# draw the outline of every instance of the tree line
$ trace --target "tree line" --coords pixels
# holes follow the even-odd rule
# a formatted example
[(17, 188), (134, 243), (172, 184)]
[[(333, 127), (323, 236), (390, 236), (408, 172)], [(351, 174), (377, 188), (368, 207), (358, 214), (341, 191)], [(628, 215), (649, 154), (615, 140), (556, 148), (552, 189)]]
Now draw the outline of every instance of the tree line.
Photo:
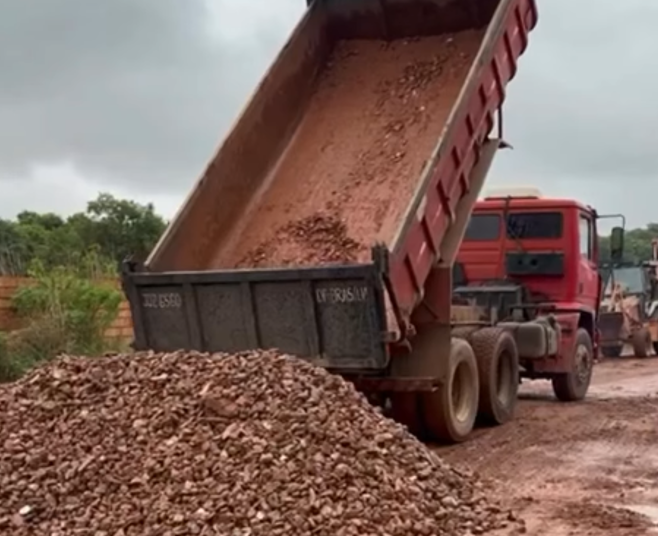
[[(152, 204), (140, 204), (132, 200), (118, 199), (108, 193), (101, 193), (97, 198), (89, 202), (84, 212), (77, 213), (65, 218), (53, 213), (21, 212), (14, 220), (0, 219), (0, 275), (26, 275), (36, 261), (42, 269), (77, 265), (93, 251), (98, 260), (111, 270), (117, 271), (121, 261), (130, 255), (144, 260), (163, 232), (167, 223), (163, 217), (157, 214)], [(651, 223), (644, 227), (628, 230), (625, 239), (625, 260), (634, 261), (648, 260), (651, 256), (651, 240), (658, 237), (658, 223)], [(609, 236), (600, 236), (601, 262), (609, 261)]]
[[(625, 234), (624, 257), (626, 261), (639, 262), (651, 259), (652, 253), (652, 240), (658, 238), (658, 223), (650, 223), (642, 228), (638, 228), (627, 230)], [(609, 261), (609, 236), (599, 236), (600, 252), (600, 259), (602, 263)]]
[(41, 269), (49, 270), (54, 268), (74, 266), (93, 253), (103, 271), (117, 271), (121, 261), (129, 255), (144, 259), (164, 230), (167, 222), (155, 212), (153, 204), (143, 205), (131, 200), (116, 198), (108, 193), (103, 193), (87, 204), (86, 210), (65, 218), (53, 213), (21, 212), (14, 220), (0, 219), (0, 275), (25, 276), (38, 263)]

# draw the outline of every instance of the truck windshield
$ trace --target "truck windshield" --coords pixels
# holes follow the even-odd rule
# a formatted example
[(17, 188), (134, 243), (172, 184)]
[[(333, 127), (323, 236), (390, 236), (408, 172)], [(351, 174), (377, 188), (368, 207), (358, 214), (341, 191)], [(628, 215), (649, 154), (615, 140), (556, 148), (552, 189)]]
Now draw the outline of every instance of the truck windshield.
[(507, 220), (507, 234), (508, 238), (519, 239), (553, 239), (562, 237), (563, 227), (563, 220), (561, 212), (518, 212), (509, 214)]
[(464, 239), (474, 241), (494, 241), (499, 239), (501, 228), (501, 216), (497, 214), (473, 214), (470, 219), (468, 226), (466, 230)]
[[(563, 230), (563, 220), (561, 212), (511, 212), (507, 218), (507, 237), (514, 239), (542, 239), (561, 238)], [(468, 241), (494, 241), (500, 238), (502, 214), (481, 213), (472, 215), (467, 228), (464, 239)]]

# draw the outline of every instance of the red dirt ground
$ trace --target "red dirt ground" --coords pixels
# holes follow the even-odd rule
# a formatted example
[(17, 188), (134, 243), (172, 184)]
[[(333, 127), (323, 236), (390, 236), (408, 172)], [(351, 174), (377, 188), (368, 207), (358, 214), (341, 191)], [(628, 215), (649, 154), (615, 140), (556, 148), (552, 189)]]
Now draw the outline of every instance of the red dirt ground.
[(582, 403), (564, 404), (553, 400), (548, 383), (524, 384), (516, 420), (502, 427), (478, 430), (472, 440), (462, 445), (439, 449), (440, 454), (449, 461), (476, 471), (491, 481), (499, 496), (515, 507), (526, 524), (526, 534), (530, 536), (640, 536), (655, 533), (658, 528), (658, 358), (641, 360), (610, 360), (596, 366), (593, 384), (588, 399)]

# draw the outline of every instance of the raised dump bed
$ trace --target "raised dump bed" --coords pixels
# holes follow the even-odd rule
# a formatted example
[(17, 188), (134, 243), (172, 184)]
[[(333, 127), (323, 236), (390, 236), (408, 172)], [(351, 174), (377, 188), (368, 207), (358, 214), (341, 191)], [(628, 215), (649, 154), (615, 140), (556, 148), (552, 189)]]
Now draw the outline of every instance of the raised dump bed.
[[(480, 187), (473, 171), (504, 95), (504, 85), (516, 72), (516, 60), (526, 47), (528, 31), (537, 23), (533, 0), (354, 0), (313, 1), (217, 154), (146, 262), (146, 273), (131, 281), (155, 290), (156, 274), (174, 274), (178, 282), (185, 272), (214, 272), (188, 275), (187, 282), (228, 277), (230, 281), (289, 281), (266, 299), (284, 309), (282, 293), (290, 305), (292, 282), (319, 278), (328, 289), (350, 288), (349, 295), (331, 289), (328, 301), (352, 301), (351, 296), (369, 296), (367, 301), (357, 300), (372, 323), (371, 335), (381, 342), (381, 332), (402, 331), (371, 306), (384, 303), (383, 286), (388, 285), (387, 301), (399, 324), (407, 322), (419, 300), (432, 264), (453, 254), (461, 234), (444, 241), (459, 209), (466, 218)], [(180, 346), (235, 350), (240, 345), (269, 344), (307, 355), (337, 355), (326, 351), (326, 337), (311, 345), (312, 336), (245, 336), (218, 337), (227, 319), (205, 314), (203, 318), (174, 323), (179, 334), (166, 327), (148, 301), (138, 300), (134, 302), (137, 345), (163, 349)], [(297, 268), (359, 263), (358, 276), (338, 277), (347, 270), (306, 272)], [(256, 311), (257, 333), (269, 331), (262, 326), (282, 323), (274, 332), (289, 332), (288, 319), (264, 318)], [(275, 268), (275, 272), (228, 274), (227, 269)], [(199, 322), (202, 333), (215, 333), (199, 338), (181, 327)], [(361, 282), (364, 270), (377, 288), (367, 292)], [(350, 333), (340, 321), (336, 333)], [(317, 292), (311, 303), (322, 303)], [(184, 303), (176, 297), (166, 303)], [(311, 327), (304, 323), (299, 335)], [(371, 248), (380, 243), (376, 256)], [(336, 287), (332, 278), (343, 281)]]
[[(366, 389), (383, 390), (434, 391), (440, 378), (441, 353), (450, 352), (450, 270), (472, 208), (501, 140), (488, 138), (496, 115), (537, 18), (534, 0), (316, 0), (311, 4), (217, 154), (143, 267), (127, 263), (124, 281), (135, 323), (135, 347), (162, 350), (185, 348), (225, 352), (272, 346), (352, 377), (372, 377)], [(414, 328), (420, 321), (420, 309), (432, 312), (434, 323), (449, 326), (427, 367), (403, 371), (396, 356), (415, 347)]]
[[(462, 116), (472, 104), (487, 110), (473, 110), (487, 127), (501, 98), (502, 86), (515, 70), (515, 60), (536, 17), (532, 1), (359, 0), (355, 2), (325, 0), (312, 3), (211, 164), (146, 264), (153, 271), (225, 269), (260, 267), (303, 266), (341, 262), (369, 262), (371, 246), (380, 241), (393, 250), (403, 239), (401, 231), (415, 194), (436, 165), (438, 142), (443, 134), (456, 135), (455, 128), (447, 129), (450, 113), (457, 112), (460, 92), (467, 91), (460, 103)], [(486, 95), (474, 95), (483, 81), (495, 84)], [(495, 51), (499, 56), (495, 73), (489, 64)], [(444, 152), (453, 140), (442, 140)], [(487, 65), (475, 61), (478, 52)]]

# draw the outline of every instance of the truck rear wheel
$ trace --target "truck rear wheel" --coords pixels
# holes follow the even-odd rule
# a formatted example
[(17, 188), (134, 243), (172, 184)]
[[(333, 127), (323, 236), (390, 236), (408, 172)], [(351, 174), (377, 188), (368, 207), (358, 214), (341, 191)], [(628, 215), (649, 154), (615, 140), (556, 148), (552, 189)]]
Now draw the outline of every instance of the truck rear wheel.
[(478, 411), (479, 385), (477, 363), (473, 350), (467, 340), (452, 338), (446, 381), (438, 391), (421, 394), (421, 410), (423, 423), (429, 439), (440, 442), (455, 443), (464, 441), (473, 430)]
[(649, 331), (645, 328), (641, 328), (632, 333), (631, 339), (631, 343), (633, 348), (634, 356), (637, 357), (643, 358), (648, 356), (650, 352), (650, 349), (653, 345)]
[(590, 335), (584, 328), (578, 328), (576, 335), (575, 346), (570, 365), (571, 372), (564, 374), (558, 374), (552, 378), (552, 384), (554, 393), (559, 400), (564, 402), (579, 401), (584, 399), (588, 390), (591, 380), (593, 369), (593, 347)]
[(443, 380), (434, 392), (390, 392), (390, 416), (408, 428), (410, 432), (422, 440), (451, 443), (464, 441), (473, 429), (478, 412), (479, 384), (476, 358), (469, 342), (461, 338), (450, 337), (448, 347), (447, 333), (443, 330), (428, 328), (417, 335), (413, 343), (413, 349), (411, 354), (403, 364), (407, 367), (392, 371), (394, 376), (409, 377), (436, 377)]
[[(427, 393), (409, 393), (405, 392), (393, 393), (390, 398), (391, 404), (391, 417), (406, 426), (412, 434), (423, 440), (445, 443), (455, 443), (464, 441), (473, 430), (478, 412), (479, 384), (476, 358), (470, 344), (465, 340), (452, 337), (446, 372), (446, 381), (436, 391)], [(442, 356), (428, 356), (434, 360)], [(422, 351), (432, 351), (430, 346)]]
[(479, 417), (486, 423), (500, 425), (512, 420), (516, 406), (519, 384), (519, 364), (518, 349), (513, 335), (501, 328), (491, 327), (485, 327), (473, 333), (469, 339), (477, 361), (479, 377)]

